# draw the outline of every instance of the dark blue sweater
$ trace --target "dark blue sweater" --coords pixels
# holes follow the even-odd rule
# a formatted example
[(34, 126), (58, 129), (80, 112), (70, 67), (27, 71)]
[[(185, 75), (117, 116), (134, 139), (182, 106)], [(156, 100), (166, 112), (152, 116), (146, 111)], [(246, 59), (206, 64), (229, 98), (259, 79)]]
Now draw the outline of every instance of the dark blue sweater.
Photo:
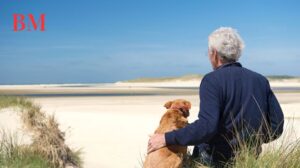
[(234, 156), (232, 146), (237, 144), (236, 132), (240, 133), (244, 131), (252, 133), (262, 131), (261, 133), (266, 135), (266, 129), (260, 129), (263, 123), (267, 123), (270, 128), (269, 132), (273, 133), (270, 140), (269, 137), (265, 137), (264, 143), (281, 136), (283, 129), (283, 114), (279, 104), (270, 87), (268, 80), (263, 76), (259, 74), (242, 67), (240, 63), (236, 62), (222, 65), (212, 72), (204, 76), (201, 82), (200, 89), (200, 111), (198, 115), (198, 119), (184, 128), (166, 133), (165, 136), (167, 145), (181, 145), (185, 146), (190, 145), (200, 146), (204, 143), (208, 145), (214, 151), (212, 154), (214, 161), (225, 161)]

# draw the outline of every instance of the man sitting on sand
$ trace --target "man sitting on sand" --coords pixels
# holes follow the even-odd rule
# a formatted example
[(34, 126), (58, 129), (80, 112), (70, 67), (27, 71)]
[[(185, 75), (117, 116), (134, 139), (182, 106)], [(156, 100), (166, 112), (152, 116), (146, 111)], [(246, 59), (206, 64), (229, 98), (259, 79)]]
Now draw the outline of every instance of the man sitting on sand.
[(237, 31), (231, 28), (221, 27), (213, 32), (208, 39), (208, 55), (213, 68), (213, 71), (205, 75), (201, 81), (200, 90), (200, 111), (198, 115), (198, 119), (184, 128), (176, 130), (163, 134), (155, 134), (149, 139), (148, 146), (148, 153), (165, 146), (176, 145), (194, 145), (193, 156), (197, 158), (204, 164), (217, 167), (224, 166), (224, 163), (230, 163), (235, 158), (235, 153), (239, 151), (241, 142), (248, 142), (255, 140), (254, 148), (257, 155), (261, 152), (261, 147), (262, 143), (267, 143), (279, 137), (283, 131), (283, 123), (284, 117), (280, 106), (275, 96), (270, 87), (268, 80), (263, 76), (245, 68), (237, 61), (241, 55), (244, 45), (242, 40)]

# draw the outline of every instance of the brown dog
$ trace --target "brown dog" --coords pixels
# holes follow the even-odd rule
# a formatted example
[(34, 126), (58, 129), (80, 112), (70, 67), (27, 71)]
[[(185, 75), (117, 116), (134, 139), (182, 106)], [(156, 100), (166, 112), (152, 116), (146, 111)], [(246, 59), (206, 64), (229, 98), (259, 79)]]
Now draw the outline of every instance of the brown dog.
[[(156, 129), (155, 133), (159, 133), (160, 134), (164, 133), (181, 128), (185, 127), (188, 123), (187, 117), (189, 116), (189, 111), (191, 107), (191, 103), (188, 101), (182, 99), (178, 99), (176, 100), (167, 102), (164, 106), (168, 109), (166, 113), (161, 118), (159, 127)], [(144, 164), (144, 168), (178, 168), (182, 167), (183, 156), (187, 153), (187, 147), (183, 146), (167, 146), (169, 147), (164, 147), (153, 152), (147, 155)]]

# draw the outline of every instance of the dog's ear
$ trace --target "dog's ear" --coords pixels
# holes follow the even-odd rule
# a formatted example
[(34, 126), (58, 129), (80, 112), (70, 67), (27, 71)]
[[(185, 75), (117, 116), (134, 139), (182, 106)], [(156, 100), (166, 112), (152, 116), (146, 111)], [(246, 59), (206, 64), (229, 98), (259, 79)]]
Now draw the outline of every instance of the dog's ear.
[(164, 107), (167, 109), (169, 109), (171, 106), (173, 102), (174, 101), (167, 101), (169, 102), (165, 103)]
[(189, 108), (187, 109), (191, 109), (191, 103), (189, 101), (185, 101), (184, 104)]

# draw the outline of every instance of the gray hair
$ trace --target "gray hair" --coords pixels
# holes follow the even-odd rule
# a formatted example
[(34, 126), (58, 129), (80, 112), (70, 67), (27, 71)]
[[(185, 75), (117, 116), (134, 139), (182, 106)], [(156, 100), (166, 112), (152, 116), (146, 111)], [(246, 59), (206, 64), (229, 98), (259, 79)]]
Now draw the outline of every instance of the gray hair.
[(217, 52), (219, 57), (220, 56), (224, 61), (236, 61), (240, 58), (242, 51), (244, 47), (244, 43), (242, 39), (236, 30), (230, 27), (220, 27), (212, 33), (210, 35), (208, 39), (208, 45), (210, 53), (214, 48)]

